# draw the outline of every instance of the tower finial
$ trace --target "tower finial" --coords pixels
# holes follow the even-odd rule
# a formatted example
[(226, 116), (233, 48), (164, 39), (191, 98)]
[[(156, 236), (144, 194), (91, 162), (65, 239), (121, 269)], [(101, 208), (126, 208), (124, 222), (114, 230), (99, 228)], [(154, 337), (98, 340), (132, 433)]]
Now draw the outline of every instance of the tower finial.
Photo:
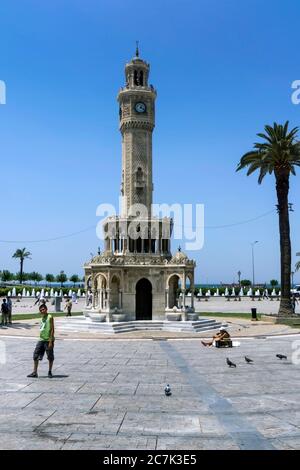
[(139, 42), (137, 39), (136, 44), (136, 57), (139, 57)]

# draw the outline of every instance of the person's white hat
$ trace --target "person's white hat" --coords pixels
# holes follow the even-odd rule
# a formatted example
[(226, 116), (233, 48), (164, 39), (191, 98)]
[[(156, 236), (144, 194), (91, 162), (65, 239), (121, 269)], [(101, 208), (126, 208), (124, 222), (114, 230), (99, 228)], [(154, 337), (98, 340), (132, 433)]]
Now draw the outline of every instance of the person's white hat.
[(225, 327), (220, 327), (220, 331), (225, 331)]

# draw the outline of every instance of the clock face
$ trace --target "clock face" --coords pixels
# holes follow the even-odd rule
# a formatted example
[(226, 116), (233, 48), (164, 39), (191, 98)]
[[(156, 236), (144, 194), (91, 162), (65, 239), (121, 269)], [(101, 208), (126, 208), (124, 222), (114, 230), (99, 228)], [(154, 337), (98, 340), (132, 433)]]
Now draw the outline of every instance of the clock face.
[(136, 112), (141, 113), (145, 113), (146, 111), (146, 105), (142, 102), (138, 102), (135, 104), (135, 108)]

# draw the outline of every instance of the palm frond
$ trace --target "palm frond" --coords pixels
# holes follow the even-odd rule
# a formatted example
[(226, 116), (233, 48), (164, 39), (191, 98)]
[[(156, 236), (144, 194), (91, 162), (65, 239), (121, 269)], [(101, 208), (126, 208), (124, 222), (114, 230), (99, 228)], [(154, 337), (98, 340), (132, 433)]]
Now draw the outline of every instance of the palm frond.
[(289, 173), (295, 175), (295, 170), (294, 166), (300, 166), (300, 143), (296, 139), (299, 129), (297, 126), (289, 131), (289, 121), (286, 121), (283, 125), (274, 122), (273, 126), (267, 125), (264, 128), (264, 133), (257, 134), (263, 141), (253, 143), (253, 149), (242, 156), (236, 170), (237, 171), (247, 167), (247, 176), (258, 170), (259, 174), (258, 183), (261, 183), (266, 174), (270, 174), (275, 173), (276, 175)]

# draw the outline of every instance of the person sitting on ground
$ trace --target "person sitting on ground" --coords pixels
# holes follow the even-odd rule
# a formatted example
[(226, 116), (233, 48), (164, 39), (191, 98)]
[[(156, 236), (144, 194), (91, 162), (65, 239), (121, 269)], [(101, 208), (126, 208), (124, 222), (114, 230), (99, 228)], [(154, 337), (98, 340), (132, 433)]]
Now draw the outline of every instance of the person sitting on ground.
[(203, 341), (201, 341), (202, 345), (207, 346), (212, 346), (215, 340), (216, 341), (228, 340), (230, 339), (230, 335), (224, 327), (221, 327), (219, 331), (220, 332), (216, 334), (211, 341), (207, 342)]

